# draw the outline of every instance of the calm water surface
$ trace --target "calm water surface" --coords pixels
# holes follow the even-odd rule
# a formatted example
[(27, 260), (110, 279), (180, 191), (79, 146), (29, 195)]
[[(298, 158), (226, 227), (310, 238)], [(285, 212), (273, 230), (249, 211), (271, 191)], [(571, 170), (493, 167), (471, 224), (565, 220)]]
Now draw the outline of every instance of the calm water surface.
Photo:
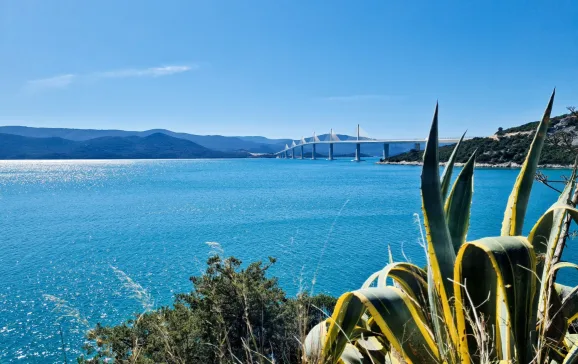
[[(424, 264), (423, 253), (417, 243), (419, 233), (413, 214), (420, 211), (419, 166), (377, 166), (373, 162), (276, 160), (173, 160), (167, 161), (16, 161), (0, 163), (0, 362), (61, 362), (59, 324), (63, 331), (69, 360), (80, 354), (85, 330), (97, 323), (114, 324), (143, 309), (143, 302), (134, 297), (131, 281), (146, 289), (155, 306), (170, 304), (174, 293), (190, 291), (189, 277), (203, 270), (206, 259), (218, 242), (226, 255), (234, 255), (247, 262), (272, 256), (278, 259), (272, 273), (279, 277), (281, 285), (292, 295), (302, 288), (310, 288), (313, 272), (318, 269), (315, 291), (336, 295), (359, 287), (368, 275), (387, 264), (387, 246), (391, 246), (395, 259), (404, 259), (402, 252), (415, 263)], [(499, 233), (505, 204), (518, 170), (477, 169), (475, 173), (475, 187), (469, 240)], [(541, 185), (534, 185), (526, 230), (556, 198), (556, 193)], [(577, 256), (578, 249), (571, 245), (565, 255), (567, 259)], [(557, 178), (568, 171), (547, 171)]]

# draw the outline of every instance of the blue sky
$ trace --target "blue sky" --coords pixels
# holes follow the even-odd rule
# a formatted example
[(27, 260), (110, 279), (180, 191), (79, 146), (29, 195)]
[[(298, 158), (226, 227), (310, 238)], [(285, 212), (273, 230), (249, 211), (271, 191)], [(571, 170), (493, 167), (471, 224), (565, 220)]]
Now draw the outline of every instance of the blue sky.
[(309, 1), (290, 0), (116, 1), (2, 0), (0, 6), (0, 124), (54, 127), (144, 129), (161, 128), (200, 134), (251, 135), (294, 138), (333, 130), (350, 135), (358, 122), (371, 137), (425, 137), (437, 98), (440, 103), (440, 135), (455, 136), (467, 128), (472, 136), (492, 134), (496, 129), (539, 119), (553, 86), (557, 87), (555, 114), (563, 113), (567, 105), (578, 105), (578, 6), (570, 1)]

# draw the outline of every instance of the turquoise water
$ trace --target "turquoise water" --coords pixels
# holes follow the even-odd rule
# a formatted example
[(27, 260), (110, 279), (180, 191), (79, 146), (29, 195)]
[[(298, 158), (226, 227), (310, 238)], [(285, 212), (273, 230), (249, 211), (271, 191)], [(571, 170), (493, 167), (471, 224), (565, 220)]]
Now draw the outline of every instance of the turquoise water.
[[(419, 235), (413, 214), (420, 211), (419, 177), (421, 168), (410, 166), (379, 166), (371, 162), (276, 160), (169, 160), (163, 161), (16, 161), (0, 162), (0, 362), (57, 362), (62, 360), (59, 326), (63, 332), (69, 359), (79, 355), (85, 330), (97, 323), (115, 324), (144, 309), (142, 303), (127, 286), (128, 278), (144, 288), (155, 306), (171, 303), (173, 294), (190, 290), (189, 276), (199, 273), (211, 251), (220, 249), (247, 262), (272, 256), (278, 259), (272, 273), (279, 277), (281, 285), (292, 295), (302, 288), (310, 288), (314, 272), (318, 269), (315, 291), (336, 295), (360, 286), (366, 277), (386, 264), (388, 244), (397, 260), (404, 259), (402, 252), (415, 263), (424, 264), (423, 253), (417, 242)], [(505, 204), (518, 170), (478, 169), (475, 173), (475, 189), (469, 240), (499, 233)], [(556, 193), (541, 185), (535, 185), (528, 215), (526, 230), (556, 198)], [(571, 245), (565, 256), (575, 256), (576, 249)], [(568, 171), (547, 171), (557, 177)]]

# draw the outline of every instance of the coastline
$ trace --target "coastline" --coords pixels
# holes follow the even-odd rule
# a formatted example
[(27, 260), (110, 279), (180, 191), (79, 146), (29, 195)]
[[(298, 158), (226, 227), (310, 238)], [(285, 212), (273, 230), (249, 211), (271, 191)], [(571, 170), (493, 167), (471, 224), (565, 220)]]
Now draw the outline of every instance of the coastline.
[[(475, 168), (487, 168), (510, 169), (519, 169), (523, 165), (516, 163), (512, 162), (508, 162), (496, 164), (484, 163), (480, 163), (476, 162)], [(384, 162), (376, 162), (376, 164), (385, 165), (396, 165), (417, 166), (421, 166), (424, 162), (413, 161), (391, 162), (386, 161)], [(574, 167), (571, 165), (547, 164), (538, 165), (538, 168), (547, 169), (571, 169)], [(466, 163), (457, 162), (453, 165), (458, 166), (462, 166)], [(439, 162), (440, 166), (445, 166), (447, 162)]]

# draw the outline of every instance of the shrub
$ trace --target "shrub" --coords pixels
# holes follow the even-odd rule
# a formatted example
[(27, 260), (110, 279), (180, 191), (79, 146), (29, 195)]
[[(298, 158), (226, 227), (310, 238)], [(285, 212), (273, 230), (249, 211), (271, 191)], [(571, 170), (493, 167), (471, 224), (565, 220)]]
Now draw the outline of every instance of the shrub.
[(106, 326), (98, 325), (88, 333), (89, 342), (86, 346), (87, 355), (78, 361), (86, 363), (100, 363), (112, 359), (116, 362), (147, 363), (271, 363), (297, 363), (302, 356), (302, 341), (307, 331), (326, 317), (321, 310), (332, 310), (336, 302), (335, 298), (325, 295), (309, 296), (303, 293), (296, 298), (288, 298), (274, 278), (268, 278), (266, 273), (275, 260), (270, 258), (267, 264), (260, 262), (251, 263), (245, 268), (241, 268), (241, 261), (235, 258), (224, 259), (214, 255), (207, 261), (208, 267), (203, 275), (191, 278), (194, 288), (192, 292), (177, 295), (173, 307), (165, 307), (140, 315), (118, 326)]

